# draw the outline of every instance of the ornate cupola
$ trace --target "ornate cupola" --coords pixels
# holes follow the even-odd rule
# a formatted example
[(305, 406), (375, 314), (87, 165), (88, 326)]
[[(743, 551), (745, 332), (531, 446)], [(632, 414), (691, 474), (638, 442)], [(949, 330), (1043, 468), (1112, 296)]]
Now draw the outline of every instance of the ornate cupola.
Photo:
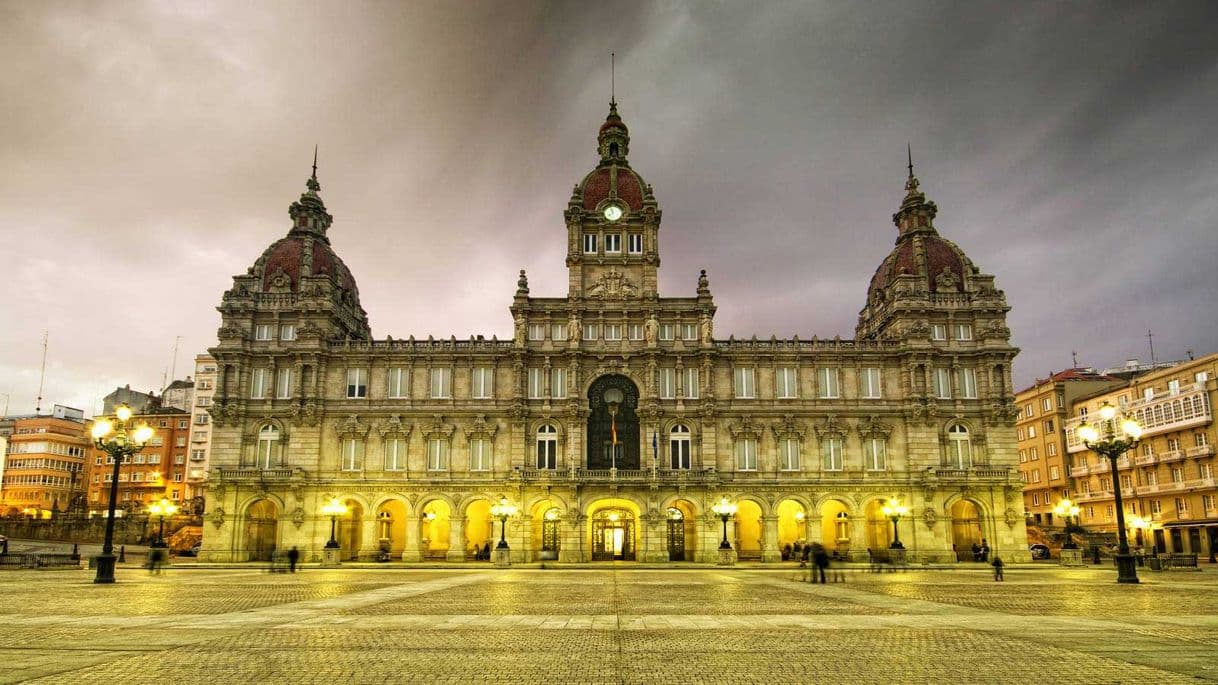
[(654, 296), (657, 288), (659, 208), (652, 189), (631, 167), (627, 158), (629, 150), (629, 132), (619, 113), (616, 101), (610, 100), (608, 115), (597, 134), (599, 162), (574, 188), (564, 215), (568, 231), (569, 294), (573, 297), (618, 298)]
[(368, 339), (371, 335), (366, 313), (360, 304), (358, 288), (351, 272), (331, 247), (327, 232), (333, 221), (321, 198), (315, 156), (312, 174), (306, 183), (306, 191), (288, 208), (292, 224), (287, 235), (271, 244), (244, 274), (234, 277), (234, 287), (225, 293), (219, 310), (223, 316), (223, 325), (220, 331), (221, 345), (238, 343), (249, 339), (254, 326), (260, 324), (279, 326), (291, 324), (300, 340)]
[(940, 236), (934, 225), (938, 207), (921, 190), (910, 156), (904, 198), (892, 218), (898, 230), (895, 246), (876, 271), (871, 280), (866, 304), (860, 313), (855, 336), (860, 339), (913, 337), (930, 337), (932, 324), (954, 322), (971, 325), (977, 329), (1002, 333), (1007, 331), (1003, 322), (1007, 308), (1002, 292), (994, 288), (993, 277), (982, 273), (956, 244)]

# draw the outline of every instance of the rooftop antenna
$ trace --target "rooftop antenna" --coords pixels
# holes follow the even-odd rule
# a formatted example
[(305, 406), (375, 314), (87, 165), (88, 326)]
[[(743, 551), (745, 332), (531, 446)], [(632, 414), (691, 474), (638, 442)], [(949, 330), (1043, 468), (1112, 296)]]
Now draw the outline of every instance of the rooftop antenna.
[(45, 371), (48, 343), (49, 331), (44, 331), (42, 343), (42, 359), (40, 375), (40, 381), (36, 405), (35, 416), (40, 413), (42, 397), (44, 389)]
[(1077, 351), (1073, 350), (1071, 351), (1072, 358), (1072, 368), (1078, 368)]
[[(169, 382), (176, 380), (176, 364), (179, 348), (179, 344), (182, 337), (180, 335), (175, 337), (175, 342), (173, 350), (173, 354), (171, 368), (169, 376)], [(162, 394), (164, 391), (163, 387)]]
[(3, 415), (3, 417), (7, 418), (9, 405), (10, 395), (7, 393), (0, 393), (3, 394), (5, 401)]
[(1151, 369), (1154, 369), (1156, 364), (1156, 359), (1154, 350), (1153, 345), (1153, 335), (1152, 331), (1148, 328), (1147, 338), (1148, 338), (1151, 360)]

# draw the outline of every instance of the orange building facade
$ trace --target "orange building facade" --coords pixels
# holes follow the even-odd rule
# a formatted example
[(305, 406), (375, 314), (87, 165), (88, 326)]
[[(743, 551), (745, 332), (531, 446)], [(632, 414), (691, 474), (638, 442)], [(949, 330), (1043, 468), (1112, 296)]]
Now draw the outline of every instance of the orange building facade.
[[(174, 407), (148, 408), (134, 418), (136, 425), (147, 423), (156, 433), (142, 451), (120, 465), (117, 504), (118, 509), (131, 512), (142, 511), (152, 502), (165, 498), (178, 503), (186, 497), (186, 470), (191, 413)], [(104, 515), (107, 509), (114, 462), (105, 452), (89, 447), (88, 509), (91, 515)]]
[(15, 419), (12, 435), (8, 439), (3, 482), (0, 492), (0, 515), (21, 515), (40, 518), (49, 518), (57, 513), (66, 512), (75, 496), (84, 492), (85, 482), (83, 476), (87, 452), (91, 451), (84, 419), (50, 416), (38, 416)]

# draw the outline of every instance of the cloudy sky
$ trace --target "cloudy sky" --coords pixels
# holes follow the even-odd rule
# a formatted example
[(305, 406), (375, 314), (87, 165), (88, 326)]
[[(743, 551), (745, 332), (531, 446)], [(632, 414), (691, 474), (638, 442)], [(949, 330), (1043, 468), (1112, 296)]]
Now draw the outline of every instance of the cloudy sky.
[(595, 135), (609, 100), (609, 52), (617, 51), (617, 98), (632, 135), (631, 158), (662, 204), (662, 295), (692, 295), (699, 269), (708, 269), (717, 303), (717, 336), (851, 336), (870, 276), (892, 245), (909, 141), (923, 189), (940, 207), (937, 225), (1008, 293), (1020, 385), (1071, 364), (1106, 366), (1149, 356), (1148, 328), (1159, 360), (1218, 352), (1218, 231), (1218, 40), (1218, 4), (1196, 3), (615, 3), (36, 2), (1, 0), (0, 5), (0, 233), (6, 253), (0, 312), (0, 399), (13, 414), (34, 409), (43, 331), (50, 332), (44, 401), (92, 410), (115, 385), (160, 388), (179, 335), (178, 376), (215, 340), (221, 292), (289, 227), (287, 207), (303, 191), (314, 143), (320, 144), (321, 193), (335, 219), (330, 239), (356, 277), (376, 336), (512, 335), (508, 307), (519, 268), (527, 268), (534, 296), (565, 295), (563, 210), (573, 184), (596, 164)]

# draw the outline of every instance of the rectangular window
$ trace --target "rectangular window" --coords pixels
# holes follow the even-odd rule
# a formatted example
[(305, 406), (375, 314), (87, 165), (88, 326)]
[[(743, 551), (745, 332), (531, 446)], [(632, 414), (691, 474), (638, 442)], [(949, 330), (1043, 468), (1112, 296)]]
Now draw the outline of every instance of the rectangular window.
[(697, 399), (699, 396), (699, 369), (695, 368), (686, 368), (684, 371), (684, 397), (687, 399)]
[(347, 376), (347, 398), (367, 398), (367, 371), (363, 369), (348, 369)]
[(673, 437), (670, 441), (670, 460), (671, 468), (675, 470), (688, 470), (691, 466), (691, 459), (690, 455), (691, 443), (687, 433)]
[(1029, 449), (1030, 455), (1030, 460), (1035, 461), (1039, 459), (1038, 447), (1034, 446)]
[(260, 324), (255, 326), (255, 340), (262, 341), (267, 341), (272, 339), (272, 326), (268, 324)]
[(1144, 472), (1145, 480), (1146, 484), (1152, 486), (1157, 484), (1157, 473), (1152, 470), (1148, 470)]
[(551, 340), (556, 341), (566, 341), (568, 336), (568, 329), (567, 324), (551, 324)]
[(757, 440), (750, 438), (742, 438), (736, 442), (736, 462), (737, 470), (742, 471), (755, 471), (757, 467), (757, 456), (756, 452), (757, 444)]
[(826, 471), (839, 471), (843, 470), (842, 448), (842, 438), (838, 437), (830, 437), (824, 439), (821, 444), (823, 469)]
[(1194, 382), (1198, 384), (1203, 384), (1208, 381), (1208, 371), (1202, 371), (1195, 373), (1194, 378)]
[(584, 240), (584, 254), (595, 254), (597, 251), (597, 236), (594, 234), (586, 234), (583, 236)]
[(206, 450), (199, 449), (191, 450), (191, 461), (201, 461), (205, 460), (206, 456)]
[(737, 368), (734, 372), (734, 390), (736, 399), (751, 399), (755, 398), (755, 370), (752, 368)]
[(483, 438), (477, 438), (469, 440), (470, 462), (470, 471), (487, 471), (491, 470), (492, 456), (490, 441)]
[(935, 368), (932, 376), (933, 384), (933, 389), (935, 397), (939, 399), (951, 399), (951, 381), (949, 369), (943, 368)]
[(973, 340), (972, 326), (969, 324), (956, 324), (954, 327), (954, 336), (956, 340), (961, 341)]
[(340, 458), (340, 466), (343, 471), (357, 471), (363, 468), (364, 444), (362, 440), (352, 439), (345, 439), (342, 443)]
[(555, 399), (565, 399), (567, 395), (566, 368), (555, 367), (551, 369), (551, 397)]
[(1161, 501), (1157, 499), (1151, 501), (1150, 508), (1151, 514), (1161, 514)]
[(195, 425), (207, 425), (209, 420), (209, 415), (206, 413), (202, 413), (195, 415)]
[(287, 368), (277, 368), (276, 389), (276, 398), (281, 399), (287, 399), (291, 397), (291, 369)]
[(445, 440), (434, 438), (428, 441), (428, 458), (427, 467), (429, 471), (448, 471), (448, 444)]
[(664, 399), (676, 399), (676, 370), (673, 368), (659, 368), (658, 373), (659, 398)]
[(1054, 421), (1050, 419), (1043, 422), (1042, 426), (1044, 434), (1052, 434), (1055, 430), (1055, 426)]
[(1176, 509), (1178, 513), (1185, 514), (1189, 512), (1188, 500), (1184, 498), (1176, 498), (1175, 501), (1176, 505)]
[(943, 324), (932, 324), (931, 339), (939, 341), (947, 339), (947, 327)]
[(661, 324), (659, 327), (659, 340), (666, 341), (671, 341), (675, 339), (675, 326), (672, 324)]
[(258, 368), (252, 370), (250, 386), (250, 397), (253, 399), (265, 399), (267, 390), (267, 369)]
[(487, 367), (476, 367), (471, 370), (471, 396), (475, 399), (491, 399), (493, 396), (493, 376), (494, 372), (493, 368)]
[(800, 471), (800, 456), (799, 441), (794, 438), (785, 438), (778, 441), (779, 461), (779, 468), (784, 471)]
[(834, 399), (840, 397), (840, 392), (838, 380), (838, 369), (834, 368), (818, 368), (818, 397), (822, 399)]
[(643, 250), (642, 247), (643, 246), (642, 235), (637, 233), (631, 233), (628, 237), (628, 252), (631, 254), (641, 254)]
[(1176, 395), (1180, 393), (1180, 380), (1169, 380), (1167, 386), (1168, 384), (1168, 393), (1171, 395)]
[(776, 392), (777, 399), (794, 399), (798, 397), (797, 371), (796, 367), (778, 367), (775, 372)]
[(882, 438), (872, 437), (863, 439), (865, 469), (872, 471), (882, 471), (886, 470), (886, 449), (885, 442)]
[(393, 438), (385, 441), (385, 459), (384, 470), (389, 471), (400, 471), (405, 469), (407, 456), (406, 447), (406, 440), (402, 438)]
[(1019, 450), (1018, 453), (1020, 463), (1027, 463), (1027, 454), (1026, 450)]
[(452, 397), (452, 370), (449, 368), (433, 368), (430, 372), (430, 397), (433, 399), (447, 399)]
[(528, 369), (528, 399), (540, 399), (544, 398), (544, 369), (535, 367)]
[(1050, 480), (1057, 480), (1060, 476), (1060, 472), (1059, 467), (1054, 465), (1049, 467), (1049, 474)]
[(957, 370), (961, 399), (977, 399), (976, 373), (974, 369), (965, 367)]
[(387, 390), (386, 397), (395, 399), (408, 397), (409, 394), (408, 369), (400, 367), (387, 369)]
[(1047, 456), (1057, 456), (1057, 447), (1056, 443), (1051, 442), (1046, 445), (1046, 452)]
[(1042, 398), (1042, 411), (1047, 413), (1051, 411), (1052, 407), (1050, 398)]
[(1183, 468), (1176, 467), (1171, 469), (1171, 481), (1174, 483), (1180, 483), (1184, 481), (1183, 474)]
[(596, 324), (584, 324), (583, 329), (583, 340), (597, 340), (599, 336), (599, 326)]
[(1167, 451), (1172, 452), (1179, 451), (1179, 442), (1178, 438), (1169, 438), (1166, 440), (1167, 446)]
[(608, 253), (621, 253), (621, 243), (620, 245), (621, 238), (620, 234), (607, 234), (604, 236), (605, 252)]
[(1040, 497), (1038, 493), (1034, 493), (1032, 498), (1032, 502), (1033, 506), (1038, 506), (1040, 503)]
[(689, 323), (681, 324), (681, 330), (682, 340), (687, 341), (696, 341), (698, 338), (698, 328), (697, 324)]
[(1039, 483), (1041, 480), (1041, 473), (1039, 469), (1034, 469), (1031, 471), (1032, 479), (1032, 483)]
[(882, 397), (881, 384), (881, 373), (879, 368), (865, 368), (860, 370), (860, 387), (862, 399), (878, 399)]
[(528, 339), (531, 341), (541, 341), (545, 339), (546, 326), (543, 324), (529, 324), (528, 329)]
[(629, 324), (628, 331), (629, 339), (633, 341), (643, 340), (643, 328), (642, 324)]
[(1199, 474), (1200, 478), (1205, 479), (1209, 479), (1213, 477), (1213, 468), (1211, 464), (1207, 463), (1203, 463), (1198, 465)]
[(606, 324), (604, 328), (604, 339), (607, 341), (620, 341), (622, 338), (622, 325), (618, 324)]
[(1208, 445), (1208, 438), (1206, 433), (1195, 433), (1194, 436), (1195, 447), (1204, 447)]
[(280, 341), (292, 341), (296, 340), (296, 327), (292, 324), (284, 324), (280, 326)]

